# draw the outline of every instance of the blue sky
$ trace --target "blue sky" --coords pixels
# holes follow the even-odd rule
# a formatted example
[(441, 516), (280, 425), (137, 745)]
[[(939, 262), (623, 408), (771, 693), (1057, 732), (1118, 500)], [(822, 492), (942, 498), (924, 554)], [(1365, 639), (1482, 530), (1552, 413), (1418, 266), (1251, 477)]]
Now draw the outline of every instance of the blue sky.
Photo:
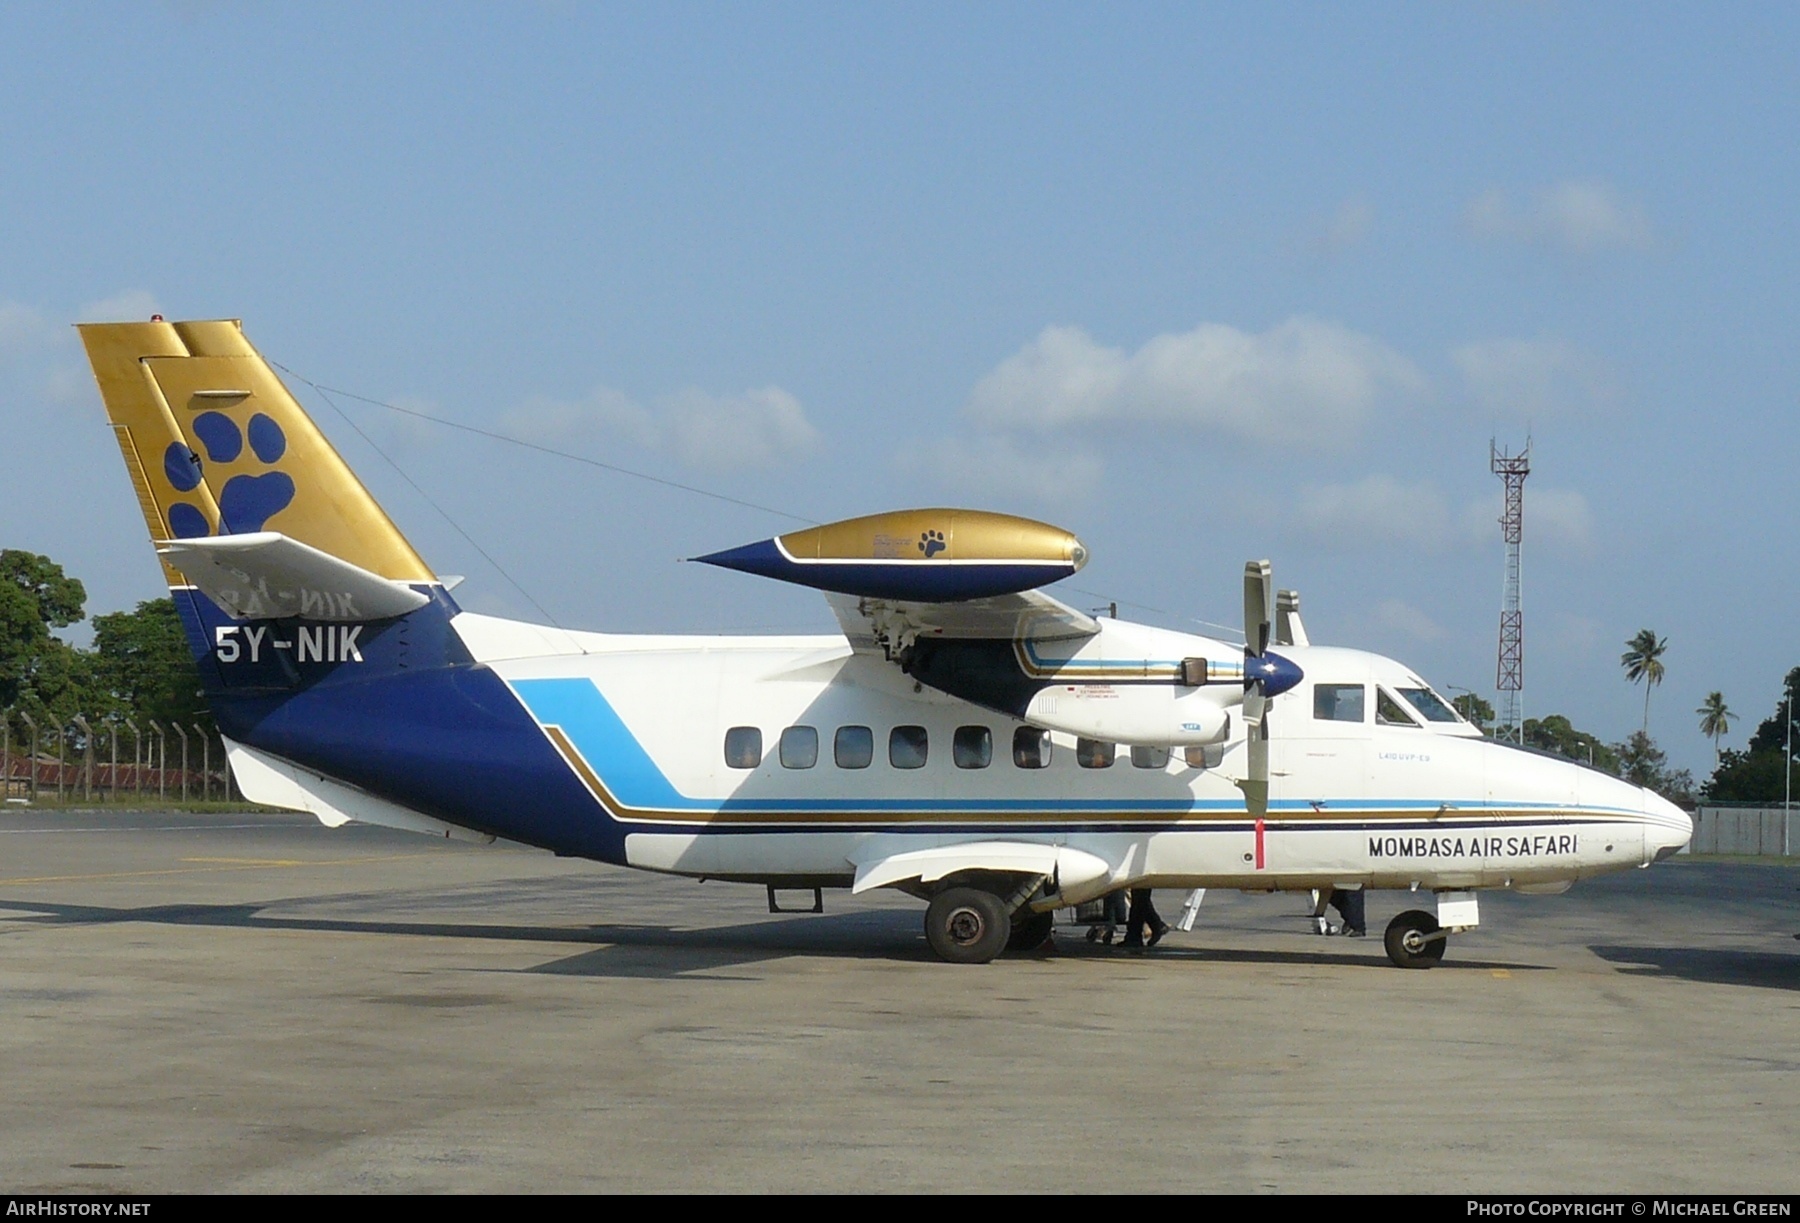
[[(1647, 626), (1670, 639), (1650, 727), (1676, 760), (1704, 777), (1712, 754), (1690, 711), (1717, 688), (1752, 730), (1800, 654), (1795, 628), (1796, 332), (1797, 11), (1781, 5), (1046, 5), (266, 6), (184, 3), (159, 6), (10, 6), (0, 13), (0, 412), (13, 440), (0, 496), (0, 545), (48, 552), (87, 583), (95, 612), (158, 595), (158, 576), (69, 322), (94, 317), (239, 317), (265, 355), (315, 380), (820, 520), (917, 505), (956, 504), (1026, 513), (1078, 531), (1095, 558), (1062, 597), (1173, 625), (1237, 620), (1242, 561), (1265, 555), (1302, 595), (1313, 637), (1405, 658), (1437, 683), (1492, 694), (1502, 555), (1487, 442), (1535, 440), (1525, 543), (1526, 713), (1562, 712), (1609, 740), (1637, 728), (1643, 701), (1617, 665), (1626, 637)], [(789, 520), (522, 452), (339, 399), (367, 435), (561, 623), (615, 630), (765, 631), (830, 626), (814, 594), (675, 561), (791, 528)], [(323, 400), (297, 386), (329, 435), (471, 608), (529, 616), (535, 609)]]

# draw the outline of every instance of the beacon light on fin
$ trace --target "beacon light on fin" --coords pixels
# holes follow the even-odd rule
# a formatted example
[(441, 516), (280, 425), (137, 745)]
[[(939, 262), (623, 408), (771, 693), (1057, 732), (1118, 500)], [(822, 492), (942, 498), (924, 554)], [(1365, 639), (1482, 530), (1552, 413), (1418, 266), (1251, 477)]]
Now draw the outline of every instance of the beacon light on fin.
[(923, 509), (872, 515), (807, 529), (693, 559), (698, 561), (828, 591), (863, 597), (924, 602), (945, 602), (994, 597), (1034, 589), (1073, 575), (1087, 562), (1087, 550), (1072, 533), (1045, 523), (998, 513), (951, 509)]

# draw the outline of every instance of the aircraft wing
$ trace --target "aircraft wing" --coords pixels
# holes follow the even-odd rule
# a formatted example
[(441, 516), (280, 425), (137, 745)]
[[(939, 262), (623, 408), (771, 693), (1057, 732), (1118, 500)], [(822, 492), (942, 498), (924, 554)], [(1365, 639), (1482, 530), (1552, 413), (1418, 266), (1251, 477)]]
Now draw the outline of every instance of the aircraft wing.
[(1029, 591), (951, 602), (904, 601), (827, 592), (826, 597), (852, 647), (859, 651), (884, 653), (922, 639), (973, 639), (1036, 642), (1085, 639), (1100, 632), (1099, 621), (1039, 591)]

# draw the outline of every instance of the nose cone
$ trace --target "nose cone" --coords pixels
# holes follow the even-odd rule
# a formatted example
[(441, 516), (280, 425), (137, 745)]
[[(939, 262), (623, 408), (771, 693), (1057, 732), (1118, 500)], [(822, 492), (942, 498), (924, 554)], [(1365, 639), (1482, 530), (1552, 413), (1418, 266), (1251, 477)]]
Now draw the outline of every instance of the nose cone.
[(1300, 683), (1304, 677), (1303, 671), (1292, 661), (1272, 652), (1266, 652), (1259, 657), (1246, 658), (1245, 671), (1246, 680), (1260, 683), (1265, 695), (1272, 697), (1288, 691)]
[(1689, 843), (1693, 830), (1692, 821), (1688, 814), (1669, 801), (1645, 788), (1642, 792), (1646, 818), (1645, 837), (1646, 861), (1659, 861), (1671, 856)]

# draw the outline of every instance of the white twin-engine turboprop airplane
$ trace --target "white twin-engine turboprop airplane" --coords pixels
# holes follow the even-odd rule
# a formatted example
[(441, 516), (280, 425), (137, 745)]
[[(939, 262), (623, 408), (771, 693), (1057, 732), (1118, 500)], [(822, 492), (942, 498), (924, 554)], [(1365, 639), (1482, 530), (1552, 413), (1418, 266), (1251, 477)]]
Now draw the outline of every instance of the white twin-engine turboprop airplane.
[(353, 819), (451, 836), (510, 839), (570, 855), (688, 876), (751, 882), (775, 888), (897, 888), (926, 901), (926, 938), (943, 959), (976, 963), (1044, 940), (1056, 912), (1125, 887), (1429, 890), (1437, 907), (1394, 917), (1385, 944), (1397, 965), (1425, 968), (1442, 957), (1447, 934), (1476, 925), (1479, 888), (1558, 891), (1582, 876), (1652, 863), (1688, 842), (1689, 818), (1656, 795), (1598, 772), (1486, 740), (1409, 668), (1376, 654), (1309, 645), (1289, 592), (1276, 604), (1266, 563), (1246, 568), (1244, 646), (1081, 613), (1038, 591), (1086, 562), (1076, 537), (1036, 521), (962, 510), (902, 511), (817, 527), (699, 559), (827, 591), (844, 635), (793, 637), (632, 636), (574, 632), (462, 612), (231, 320), (80, 328), (115, 432), (243, 792), (254, 801), (309, 811), (331, 826)]

